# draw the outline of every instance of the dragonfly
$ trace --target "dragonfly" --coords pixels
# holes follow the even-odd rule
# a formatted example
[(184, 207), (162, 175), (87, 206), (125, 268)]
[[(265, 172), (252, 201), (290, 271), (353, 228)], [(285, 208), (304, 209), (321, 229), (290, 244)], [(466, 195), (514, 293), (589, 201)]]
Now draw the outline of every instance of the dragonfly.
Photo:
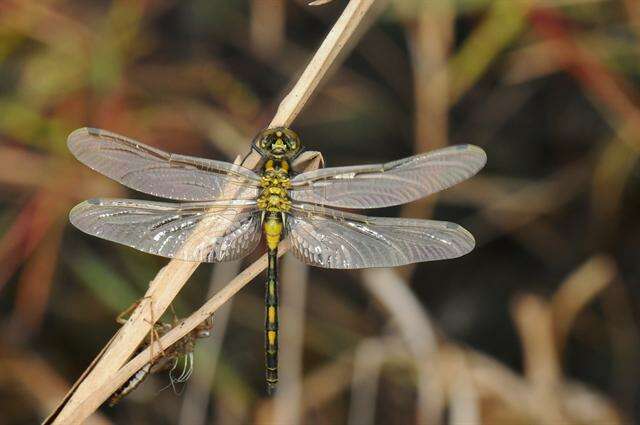
[[(161, 355), (149, 361), (133, 375), (119, 388), (111, 395), (108, 401), (109, 406), (113, 407), (134, 390), (152, 374), (169, 371), (170, 385), (175, 389), (175, 383), (185, 383), (190, 377), (193, 371), (193, 354), (197, 339), (209, 337), (213, 326), (213, 321), (211, 315), (178, 341), (166, 349), (161, 349)], [(142, 345), (137, 349), (136, 354), (143, 351), (147, 346), (153, 346), (155, 341), (175, 327), (180, 322), (174, 312), (173, 324), (162, 321), (156, 322)], [(132, 307), (125, 310), (115, 319), (117, 323), (122, 324), (126, 322), (126, 317), (139, 303), (135, 303)], [(183, 365), (180, 374), (176, 376), (175, 372), (179, 369), (179, 365)]]
[(444, 221), (366, 216), (346, 210), (390, 207), (410, 202), (450, 187), (476, 174), (486, 164), (486, 153), (475, 145), (456, 145), (381, 164), (332, 167), (297, 173), (291, 167), (303, 149), (299, 136), (287, 127), (263, 129), (254, 139), (251, 146), (262, 158), (257, 171), (227, 162), (165, 152), (126, 137), (102, 129), (82, 128), (70, 133), (67, 146), (77, 159), (94, 170), (134, 190), (176, 202), (118, 199), (92, 199), (77, 205), (70, 213), (70, 222), (83, 232), (149, 253), (185, 261), (214, 263), (241, 259), (255, 250), (264, 234), (268, 257), (267, 277), (265, 288), (265, 342), (266, 388), (268, 395), (275, 391), (278, 379), (278, 285), (277, 270), (278, 244), (285, 237), (289, 238), (293, 255), (307, 265), (333, 269), (353, 269), (400, 266), (412, 263), (455, 258), (469, 253), (476, 245), (473, 236), (460, 225)]

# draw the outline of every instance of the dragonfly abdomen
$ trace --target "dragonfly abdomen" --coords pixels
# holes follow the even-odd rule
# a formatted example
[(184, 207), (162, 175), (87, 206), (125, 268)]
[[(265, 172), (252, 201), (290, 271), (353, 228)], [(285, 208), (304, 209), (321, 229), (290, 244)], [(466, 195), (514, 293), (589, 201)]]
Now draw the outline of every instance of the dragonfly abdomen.
[(113, 406), (120, 402), (121, 400), (134, 390), (147, 378), (150, 373), (151, 368), (154, 363), (150, 362), (146, 364), (131, 377), (110, 397), (109, 401), (109, 405)]
[(265, 291), (265, 354), (266, 372), (267, 392), (272, 395), (275, 390), (278, 380), (278, 296), (277, 273), (277, 247), (273, 250), (269, 249), (268, 256), (268, 262), (267, 279)]
[(268, 394), (273, 394), (277, 385), (278, 377), (278, 294), (277, 267), (277, 254), (278, 244), (282, 237), (283, 222), (282, 222), (281, 213), (273, 212), (269, 212), (264, 222), (264, 231), (267, 242), (268, 250), (268, 259), (267, 278), (265, 290), (265, 351), (266, 373), (267, 390)]

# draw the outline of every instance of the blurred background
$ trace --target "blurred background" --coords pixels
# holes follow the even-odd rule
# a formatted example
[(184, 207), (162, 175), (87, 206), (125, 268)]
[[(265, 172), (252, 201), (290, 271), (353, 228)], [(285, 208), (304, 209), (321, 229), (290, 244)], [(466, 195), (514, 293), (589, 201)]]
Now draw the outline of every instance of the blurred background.
[[(198, 342), (194, 375), (180, 395), (173, 394), (166, 374), (155, 375), (114, 408), (102, 407), (93, 424), (377, 423), (628, 423), (640, 419), (638, 312), (640, 264), (640, 165), (640, 2), (633, 0), (399, 0), (390, 2), (347, 59), (323, 85), (293, 125), (308, 149), (322, 152), (328, 166), (387, 161), (456, 143), (475, 143), (488, 151), (488, 165), (477, 177), (425, 201), (372, 214), (449, 220), (462, 224), (477, 237), (477, 249), (463, 258), (399, 269), (349, 272), (307, 268), (289, 257), (282, 262), (281, 383), (279, 395), (269, 400), (263, 394), (263, 275), (215, 314), (213, 337)], [(85, 235), (68, 224), (67, 215), (74, 204), (91, 197), (141, 197), (73, 160), (65, 145), (69, 131), (87, 125), (108, 129), (168, 151), (232, 161), (246, 152), (252, 136), (269, 122), (280, 102), (347, 3), (341, 0), (314, 7), (298, 0), (204, 0), (160, 1), (0, 0), (0, 424), (36, 423), (46, 417), (118, 328), (113, 318), (145, 293), (148, 283), (167, 261)], [(258, 250), (241, 264), (201, 265), (174, 304), (179, 316), (186, 316), (259, 254)]]

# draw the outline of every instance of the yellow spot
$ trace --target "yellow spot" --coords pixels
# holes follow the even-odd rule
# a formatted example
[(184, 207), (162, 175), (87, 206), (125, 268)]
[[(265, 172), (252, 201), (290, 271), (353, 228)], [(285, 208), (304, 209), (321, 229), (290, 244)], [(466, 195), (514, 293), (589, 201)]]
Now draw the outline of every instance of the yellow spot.
[(268, 310), (268, 319), (269, 323), (275, 323), (276, 315), (276, 311), (275, 307), (269, 307)]
[(268, 331), (267, 334), (268, 343), (272, 346), (275, 345), (276, 337), (276, 332), (274, 331)]
[(277, 131), (276, 134), (277, 137), (282, 137), (283, 134), (282, 131)]
[(272, 250), (276, 249), (278, 244), (280, 241), (282, 233), (282, 224), (279, 220), (273, 219), (268, 219), (264, 224), (264, 230), (266, 238), (268, 248)]
[(273, 160), (269, 160), (265, 163), (265, 167), (264, 167), (266, 171), (273, 170), (274, 170), (274, 167)]

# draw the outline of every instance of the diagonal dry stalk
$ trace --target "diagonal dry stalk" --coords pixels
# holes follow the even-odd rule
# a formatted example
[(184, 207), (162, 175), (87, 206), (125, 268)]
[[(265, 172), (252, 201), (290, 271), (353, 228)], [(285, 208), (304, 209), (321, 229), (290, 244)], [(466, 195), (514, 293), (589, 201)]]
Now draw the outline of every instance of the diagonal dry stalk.
[[(184, 392), (184, 398), (181, 404), (178, 425), (205, 425), (207, 421), (207, 410), (209, 405), (211, 384), (219, 372), (218, 366), (222, 348), (230, 321), (233, 300), (231, 300), (215, 312), (215, 325), (211, 332), (211, 337), (199, 344), (200, 353), (195, 358), (194, 369), (199, 372), (193, 375)], [(225, 287), (228, 282), (239, 273), (241, 266), (241, 260), (217, 264), (211, 273), (209, 289), (207, 296), (212, 296)]]
[[(171, 260), (154, 278), (143, 300), (125, 325), (120, 329), (111, 342), (101, 353), (59, 407), (45, 422), (59, 424), (80, 423), (95, 411), (107, 398), (114, 391), (149, 360), (153, 346), (146, 349), (122, 367), (148, 333), (154, 321), (160, 317), (200, 263)], [(375, 0), (351, 0), (293, 88), (281, 103), (269, 127), (288, 126), (294, 120), (320, 83), (327, 72), (352, 46), (366, 23), (371, 21), (363, 19), (373, 8)], [(266, 259), (264, 255), (241, 273), (202, 307), (164, 336), (159, 342), (160, 346), (166, 348), (187, 334), (262, 271), (266, 268)], [(253, 151), (242, 163), (245, 168), (256, 168), (261, 158)], [(282, 254), (288, 250), (288, 241), (284, 240), (278, 250)], [(156, 346), (153, 354), (160, 354)]]
[(442, 378), (439, 374), (438, 358), (439, 344), (435, 327), (426, 310), (417, 299), (405, 279), (396, 271), (387, 268), (365, 269), (361, 274), (363, 285), (387, 312), (397, 328), (397, 332), (408, 348), (415, 361), (417, 393), (417, 417), (419, 423), (437, 424), (442, 422), (442, 416), (444, 409), (444, 389), (442, 385)]
[[(265, 254), (257, 260), (239, 274), (221, 290), (211, 298), (201, 307), (164, 335), (157, 343), (156, 347), (148, 347), (111, 375), (108, 380), (93, 388), (91, 392), (81, 405), (67, 416), (62, 423), (79, 424), (96, 410), (105, 400), (148, 362), (150, 357), (159, 355), (158, 346), (167, 347), (178, 341), (206, 319), (265, 269), (267, 265), (267, 255)], [(282, 255), (288, 251), (289, 247), (288, 239), (279, 244), (278, 254)]]

